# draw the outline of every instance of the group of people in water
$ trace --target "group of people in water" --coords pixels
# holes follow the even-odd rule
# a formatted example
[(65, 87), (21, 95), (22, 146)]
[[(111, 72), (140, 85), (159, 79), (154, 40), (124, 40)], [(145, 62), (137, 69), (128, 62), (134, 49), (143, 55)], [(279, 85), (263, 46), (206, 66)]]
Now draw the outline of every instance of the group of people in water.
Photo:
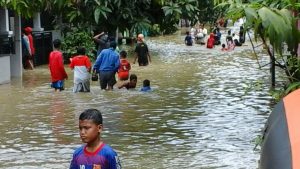
[(208, 32), (204, 25), (203, 23), (203, 25), (199, 25), (199, 26), (196, 30), (193, 26), (189, 31), (186, 32), (185, 40), (184, 40), (186, 45), (188, 46), (192, 46), (194, 44), (206, 45), (207, 48), (211, 49), (215, 47), (216, 45), (220, 45), (222, 46), (221, 50), (224, 51), (232, 51), (237, 46), (242, 46), (242, 45), (245, 41), (245, 32), (243, 26), (240, 26), (240, 30), (239, 31), (238, 36), (230, 30), (228, 30), (225, 43), (221, 43), (221, 40), (222, 34), (220, 30), (220, 26), (216, 25), (212, 30), (208, 37)]
[[(97, 58), (93, 66), (89, 58), (86, 54), (86, 49), (82, 46), (77, 46), (77, 53), (74, 57), (70, 58), (70, 67), (74, 72), (74, 83), (73, 92), (90, 92), (90, 78), (94, 81), (99, 81), (101, 89), (106, 90), (112, 90), (114, 86), (117, 83), (116, 76), (117, 73), (119, 81), (118, 87), (119, 89), (124, 88), (128, 89), (132, 89), (136, 88), (137, 80), (137, 74), (130, 74), (131, 66), (130, 62), (127, 59), (127, 52), (123, 50), (119, 53), (116, 51), (117, 47), (117, 43), (115, 42), (114, 38), (109, 38), (106, 33), (103, 32), (93, 37), (94, 41), (98, 44)], [(63, 57), (61, 50), (60, 52), (61, 42), (58, 38), (53, 43), (54, 50), (50, 53), (49, 58), (49, 67), (51, 75), (51, 87), (56, 91), (60, 91), (64, 90), (64, 81), (69, 78), (64, 68)], [(144, 40), (143, 34), (139, 34), (137, 38), (137, 44), (135, 48), (135, 57), (133, 63), (134, 65), (137, 60), (139, 66), (147, 66), (151, 61), (148, 47)], [(143, 82), (143, 86), (140, 91), (146, 92), (152, 90), (150, 86), (150, 80), (146, 79)]]
[[(93, 66), (87, 54), (84, 47), (80, 46), (77, 49), (77, 55), (70, 59), (70, 68), (74, 70), (74, 83), (73, 92), (90, 92), (90, 73), (94, 74), (91, 79), (95, 81), (99, 79), (101, 89), (106, 90), (112, 90), (116, 82), (115, 75), (118, 74), (118, 78), (121, 83), (117, 88), (135, 89), (137, 82), (137, 76), (134, 74), (130, 74), (131, 66), (130, 62), (127, 59), (127, 52), (123, 50), (120, 53), (116, 52), (117, 44), (114, 40), (108, 41), (104, 39), (107, 38), (105, 33), (101, 33), (100, 35), (96, 35), (94, 39), (99, 45), (97, 58)], [(100, 111), (96, 109), (87, 109), (82, 112), (79, 117), (79, 131), (81, 139), (84, 144), (75, 150), (70, 165), (70, 169), (86, 168), (97, 169), (103, 168), (112, 169), (120, 169), (121, 167), (120, 161), (117, 154), (112, 147), (102, 141), (101, 134), (103, 128), (102, 115)], [(49, 56), (49, 67), (51, 75), (51, 87), (58, 91), (64, 90), (64, 80), (69, 79), (64, 67), (62, 52), (60, 50), (61, 42), (58, 38), (52, 42), (54, 49)], [(133, 63), (134, 65), (137, 60), (139, 66), (147, 66), (151, 61), (151, 59), (147, 45), (144, 41), (144, 36), (140, 33), (137, 38), (137, 44), (135, 48), (135, 57)], [(152, 91), (150, 84), (150, 80), (146, 79), (143, 82), (143, 86), (140, 91), (145, 92)]]

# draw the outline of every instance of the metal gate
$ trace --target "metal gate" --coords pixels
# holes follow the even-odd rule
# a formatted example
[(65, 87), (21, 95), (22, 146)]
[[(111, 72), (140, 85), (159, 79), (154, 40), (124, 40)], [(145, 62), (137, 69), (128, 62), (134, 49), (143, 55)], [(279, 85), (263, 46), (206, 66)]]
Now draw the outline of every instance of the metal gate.
[(42, 32), (33, 32), (32, 34), (34, 41), (35, 48), (34, 65), (36, 66), (46, 64), (48, 64), (49, 61), (48, 60), (50, 52), (53, 50), (52, 43), (52, 33), (49, 31), (46, 31)]

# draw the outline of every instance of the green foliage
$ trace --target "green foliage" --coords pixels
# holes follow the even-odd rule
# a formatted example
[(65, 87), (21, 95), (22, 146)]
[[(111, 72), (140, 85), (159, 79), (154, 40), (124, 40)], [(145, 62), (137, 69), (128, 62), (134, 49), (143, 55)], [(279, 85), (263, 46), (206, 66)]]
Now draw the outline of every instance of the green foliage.
[(158, 24), (154, 24), (149, 30), (149, 36), (155, 36), (160, 35), (161, 32), (160, 27)]
[[(258, 15), (261, 20), (261, 24), (264, 29), (264, 34), (269, 38), (270, 42), (275, 49), (276, 49), (278, 53), (282, 54), (282, 47), (283, 43), (287, 42), (291, 42), (287, 44), (290, 48), (294, 46), (294, 44), (290, 38), (293, 36), (293, 29), (292, 22), (294, 25), (291, 14), (287, 9), (281, 9), (281, 10), (266, 8), (267, 7), (263, 7), (258, 10)], [(286, 25), (284, 26), (277, 26), (279, 25)]]
[(253, 141), (255, 145), (254, 149), (252, 150), (258, 150), (258, 147), (261, 147), (263, 140), (263, 136), (262, 135), (258, 135)]
[(130, 30), (132, 32), (134, 32), (139, 33), (144, 31), (142, 30), (147, 30), (151, 28), (151, 22), (146, 18), (136, 18), (133, 22), (132, 26)]
[(34, 12), (40, 11), (44, 6), (44, 0), (35, 0), (33, 4), (32, 1), (33, 0), (1, 0), (0, 3), (0, 7), (2, 7), (7, 8), (16, 12), (17, 14), (22, 16), (28, 18), (33, 16)]
[(284, 95), (284, 91), (282, 90), (272, 90), (270, 93), (272, 97), (275, 101), (275, 102), (279, 102), (282, 97), (283, 99)]
[(111, 9), (107, 8), (109, 7), (102, 6), (98, 6), (94, 12), (95, 20), (95, 21), (98, 25), (100, 16), (101, 14), (106, 20), (107, 18), (107, 14), (112, 12)]
[(287, 88), (287, 89), (284, 90), (284, 96), (285, 96), (290, 93), (299, 88), (300, 88), (300, 82), (292, 82), (294, 83), (290, 83)]
[(169, 6), (165, 6), (161, 8), (164, 10), (165, 16), (171, 15), (172, 17), (173, 15), (173, 19), (180, 19), (179, 17), (182, 13), (181, 9), (178, 4), (171, 2), (167, 5)]
[[(0, 0), (0, 6), (10, 9), (26, 17), (31, 17), (35, 12), (39, 12), (43, 10), (55, 15), (55, 23), (60, 26), (57, 28), (63, 29), (63, 23), (67, 23), (69, 27), (81, 27), (81, 26), (93, 28), (99, 31), (104, 29), (110, 31), (110, 33), (114, 34), (117, 28), (122, 32), (126, 30), (131, 30), (130, 34), (132, 35), (142, 30), (149, 30), (153, 24), (158, 24), (162, 33), (172, 33), (176, 31), (180, 19), (183, 18), (195, 23), (201, 18), (201, 22), (205, 22), (211, 18), (215, 18), (219, 16), (218, 10), (214, 10), (211, 0), (197, 1), (199, 0), (145, 0), (141, 1), (137, 0), (50, 0)], [(208, 12), (211, 15), (207, 15)]]
[(165, 16), (166, 17), (162, 19), (163, 21), (161, 25), (164, 34), (173, 33), (177, 31), (177, 24), (181, 18), (184, 18), (189, 20), (194, 24), (198, 21), (198, 17), (199, 13), (198, 14), (199, 8), (199, 2), (196, 0), (177, 0), (175, 1), (169, 1), (165, 2), (163, 7), (162, 8)]
[(72, 31), (69, 32), (65, 35), (64, 40), (62, 45), (62, 49), (64, 52), (64, 54), (68, 60), (72, 56), (76, 55), (77, 49), (77, 47), (81, 46), (86, 48), (86, 55), (92, 60), (96, 60), (94, 52), (95, 50), (95, 44), (92, 39), (92, 35), (85, 30), (76, 28), (73, 28)]
[(276, 101), (274, 102), (278, 102), (284, 97), (295, 90), (300, 88), (300, 82), (291, 82), (293, 83), (289, 83), (286, 87), (279, 89), (275, 89), (271, 91), (271, 94), (272, 98)]
[(286, 69), (288, 77), (291, 82), (300, 81), (300, 60), (296, 57), (288, 57), (286, 61)]

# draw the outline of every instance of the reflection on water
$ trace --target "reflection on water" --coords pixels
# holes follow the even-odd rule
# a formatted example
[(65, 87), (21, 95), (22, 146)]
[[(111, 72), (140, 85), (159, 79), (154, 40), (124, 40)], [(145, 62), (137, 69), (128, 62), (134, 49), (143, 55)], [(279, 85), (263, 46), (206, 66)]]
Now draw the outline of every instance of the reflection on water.
[[(97, 82), (92, 82), (91, 93), (72, 94), (72, 80), (66, 81), (66, 91), (54, 93), (49, 84), (49, 72), (46, 66), (39, 67), (33, 71), (25, 71), (23, 82), (14, 79), (12, 85), (0, 85), (0, 113), (1, 117), (0, 130), (0, 168), (55, 168), (59, 169), (68, 167), (74, 149), (81, 144), (78, 132), (78, 116), (81, 111), (87, 108), (98, 108), (103, 112), (105, 129), (102, 136), (105, 141), (117, 150), (121, 158), (123, 167), (127, 169), (178, 168), (212, 169), (216, 168), (229, 169), (245, 168), (250, 169), (257, 168), (258, 152), (253, 151), (254, 145), (252, 141), (259, 133), (271, 108), (271, 99), (268, 95), (269, 77), (268, 71), (257, 69), (256, 61), (249, 52), (221, 53), (218, 49), (208, 50), (201, 46), (186, 47), (182, 43), (183, 37), (175, 36), (152, 38), (147, 41), (153, 57), (153, 63), (147, 67), (132, 66), (132, 72), (138, 75), (138, 88), (142, 87), (142, 81), (147, 78), (151, 80), (151, 84), (154, 91), (150, 93), (142, 93), (138, 91), (116, 90), (109, 92), (101, 91)], [(248, 86), (257, 81), (263, 81), (260, 90), (248, 90)], [(69, 76), (73, 73), (69, 70)], [(128, 58), (133, 60), (132, 55)]]

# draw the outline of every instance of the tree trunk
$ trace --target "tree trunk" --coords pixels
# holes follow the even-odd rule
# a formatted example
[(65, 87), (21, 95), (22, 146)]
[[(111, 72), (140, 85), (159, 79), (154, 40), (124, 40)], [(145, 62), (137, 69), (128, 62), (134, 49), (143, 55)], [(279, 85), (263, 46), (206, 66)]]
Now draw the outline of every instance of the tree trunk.
[(269, 44), (268, 46), (264, 37), (261, 32), (259, 34), (262, 40), (264, 45), (267, 49), (267, 51), (270, 57), (271, 63), (271, 67), (270, 67), (272, 87), (275, 87), (275, 60), (276, 60), (274, 56), (274, 49), (272, 53), (269, 46)]

